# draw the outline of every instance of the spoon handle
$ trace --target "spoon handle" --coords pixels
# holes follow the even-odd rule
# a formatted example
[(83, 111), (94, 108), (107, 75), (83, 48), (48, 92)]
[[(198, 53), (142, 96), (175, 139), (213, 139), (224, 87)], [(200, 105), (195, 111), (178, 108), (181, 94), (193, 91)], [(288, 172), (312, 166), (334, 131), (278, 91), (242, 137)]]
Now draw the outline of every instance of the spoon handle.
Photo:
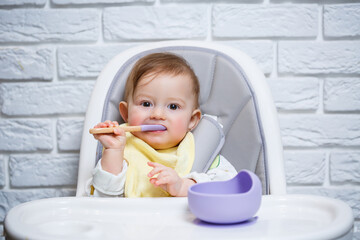
[(124, 126), (120, 127), (121, 126), (117, 127), (101, 128), (93, 128), (89, 130), (89, 133), (92, 134), (109, 134), (114, 133), (114, 129), (116, 128), (120, 128), (124, 130), (125, 132), (129, 132), (142, 131), (141, 126)]
[(114, 129), (116, 128), (120, 128), (124, 130), (126, 132), (145, 131), (162, 131), (166, 130), (166, 127), (162, 125), (142, 125), (138, 126), (123, 126), (104, 128), (93, 128), (89, 130), (90, 134), (103, 134), (114, 133)]

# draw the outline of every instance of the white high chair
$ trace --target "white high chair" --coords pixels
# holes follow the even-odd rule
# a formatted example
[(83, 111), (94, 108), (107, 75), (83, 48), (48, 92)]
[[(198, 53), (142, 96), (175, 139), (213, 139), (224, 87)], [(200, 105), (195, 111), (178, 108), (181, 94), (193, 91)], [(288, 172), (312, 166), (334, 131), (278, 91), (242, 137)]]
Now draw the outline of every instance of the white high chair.
[[(183, 41), (170, 41), (142, 45), (120, 53), (109, 62), (99, 76), (91, 98), (85, 120), (80, 157), (76, 198), (56, 198), (39, 200), (19, 205), (9, 212), (5, 220), (5, 230), (9, 238), (14, 239), (103, 239), (162, 239), (170, 237), (176, 239), (226, 239), (230, 238), (253, 239), (351, 239), (353, 222), (352, 212), (348, 205), (338, 200), (323, 197), (300, 195), (286, 195), (286, 189), (281, 140), (276, 111), (264, 76), (252, 59), (235, 49), (209, 42)], [(202, 112), (213, 117), (204, 116), (194, 133), (196, 144), (196, 159), (192, 171), (206, 171), (217, 154), (223, 154), (238, 170), (247, 169), (256, 173), (262, 182), (263, 194), (262, 204), (256, 218), (246, 223), (229, 225), (213, 225), (199, 221), (188, 211), (186, 198), (86, 198), (85, 187), (97, 160), (101, 157), (101, 147), (87, 131), (97, 123), (107, 119), (121, 121), (118, 111), (118, 103), (122, 100), (125, 81), (132, 66), (139, 58), (152, 52), (170, 52), (183, 56), (193, 68), (200, 81), (200, 107)]]

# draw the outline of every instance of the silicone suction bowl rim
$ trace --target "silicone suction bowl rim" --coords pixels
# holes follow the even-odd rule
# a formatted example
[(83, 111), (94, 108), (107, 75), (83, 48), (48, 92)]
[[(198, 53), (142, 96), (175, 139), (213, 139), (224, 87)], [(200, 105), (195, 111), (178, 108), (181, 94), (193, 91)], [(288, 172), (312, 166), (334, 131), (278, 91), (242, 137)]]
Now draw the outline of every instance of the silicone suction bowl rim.
[[(233, 178), (227, 181), (217, 182), (212, 182), (200, 183), (189, 188), (188, 195), (188, 203), (190, 211), (198, 218), (207, 222), (219, 224), (232, 224), (246, 221), (252, 218), (256, 213), (260, 207), (262, 194), (261, 183), (258, 177), (253, 173), (246, 170), (242, 170)], [(232, 184), (231, 181), (237, 181), (239, 185), (243, 184), (245, 181), (251, 187), (247, 186), (247, 191), (244, 191), (236, 193), (227, 193), (226, 190), (221, 193), (213, 193), (197, 191), (205, 186), (205, 187), (209, 186), (211, 188), (214, 186), (219, 188), (220, 185)], [(234, 188), (234, 185), (230, 186)]]
[[(247, 170), (242, 170), (234, 177), (226, 181), (206, 182), (193, 185), (189, 188), (188, 193), (194, 194), (195, 195), (213, 197), (221, 197), (222, 195), (229, 196), (236, 196), (240, 194), (244, 195), (248, 194), (253, 191), (256, 186), (256, 184), (254, 184), (254, 177), (257, 178), (257, 176), (253, 173)], [(213, 185), (217, 185), (221, 186), (226, 185), (234, 181), (239, 181), (240, 185), (244, 183), (244, 180), (250, 182), (250, 186), (241, 186), (246, 188), (246, 190), (232, 193), (226, 192), (226, 189), (221, 189), (225, 191), (222, 194), (221, 192), (217, 193), (213, 192), (213, 193), (209, 192), (199, 191), (204, 186), (209, 184)]]

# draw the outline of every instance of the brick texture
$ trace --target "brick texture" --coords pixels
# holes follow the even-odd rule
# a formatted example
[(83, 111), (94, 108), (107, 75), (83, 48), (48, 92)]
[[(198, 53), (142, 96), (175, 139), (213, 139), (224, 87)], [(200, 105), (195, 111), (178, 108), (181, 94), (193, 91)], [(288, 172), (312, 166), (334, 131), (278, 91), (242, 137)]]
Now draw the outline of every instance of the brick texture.
[(97, 4), (106, 4), (133, 3), (142, 3), (140, 2), (149, 3), (156, 1), (154, 0), (52, 0), (52, 4), (53, 3), (57, 5), (81, 5), (94, 4), (95, 7), (96, 5)]
[(360, 41), (346, 41), (324, 42), (308, 42), (302, 41), (300, 42), (280, 42), (279, 47), (279, 69), (280, 73), (303, 74), (360, 74), (360, 69), (358, 66), (360, 65)]
[(100, 47), (95, 46), (81, 47), (67, 47), (59, 48), (57, 56), (58, 60), (58, 66), (59, 76), (62, 78), (78, 78), (97, 77), (108, 61), (113, 57), (119, 53), (135, 45), (133, 44), (125, 44), (123, 45), (110, 46)]
[(327, 37), (337, 37), (356, 36), (360, 36), (360, 4), (349, 4), (345, 5), (341, 4), (339, 5), (330, 5), (324, 7), (324, 35)]
[(83, 130), (83, 124), (84, 120), (82, 117), (81, 119), (77, 118), (76, 119), (72, 118), (70, 119), (59, 119), (57, 123), (57, 136), (58, 146), (59, 150), (64, 151), (79, 151), (80, 149), (82, 132)]
[(2, 155), (0, 155), (0, 188), (3, 188), (5, 185), (5, 180), (6, 182), (5, 177), (6, 177), (5, 174), (5, 157)]
[(360, 123), (360, 0), (348, 1), (334, 1), (274, 0), (261, 1), (211, 0), (5, 0), (0, 3), (0, 234), (6, 211), (20, 203), (43, 198), (75, 195), (78, 163), (84, 117), (95, 80), (110, 59), (134, 46), (150, 42), (168, 40), (191, 40), (210, 41), (236, 48), (253, 58), (265, 75), (278, 111), (283, 143), (288, 192), (322, 195), (343, 200), (352, 207), (355, 219), (354, 238), (360, 239), (359, 170)]
[(19, 42), (64, 41), (95, 41), (98, 39), (99, 29), (99, 25), (96, 23), (99, 21), (100, 15), (97, 11), (84, 9), (83, 10), (77, 9), (42, 10), (38, 9), (17, 9), (13, 10), (0, 10), (0, 42)]
[(260, 40), (256, 41), (222, 41), (221, 44), (230, 46), (231, 47), (241, 50), (255, 60), (256, 62), (265, 74), (271, 74), (273, 69), (272, 67), (274, 62), (273, 52), (274, 50), (274, 45), (271, 41), (267, 41)]
[(284, 154), (286, 173), (287, 183), (290, 185), (304, 185), (308, 184), (317, 185), (321, 185), (324, 183), (326, 170), (325, 167), (325, 154), (322, 152), (315, 152), (293, 151), (286, 151)]
[(270, 78), (269, 81), (269, 85), (272, 91), (274, 100), (277, 107), (279, 111), (308, 111), (313, 112), (317, 110), (319, 106), (319, 102), (320, 98), (319, 93), (319, 80), (315, 78), (284, 78), (274, 79)]
[(292, 115), (280, 116), (280, 124), (283, 141), (284, 146), (289, 147), (344, 147), (360, 147), (360, 124), (359, 126), (360, 119), (360, 115), (324, 115), (322, 116), (301, 114), (299, 115)]
[(12, 155), (9, 160), (10, 184), (13, 187), (30, 187), (47, 186), (45, 187), (54, 186), (74, 186), (76, 185), (78, 169), (78, 155), (30, 155)]
[(15, 7), (22, 7), (26, 6), (33, 7), (33, 6), (37, 7), (44, 6), (46, 2), (46, 0), (4, 0), (0, 2), (0, 6)]
[(360, 78), (340, 78), (342, 79), (334, 78), (326, 78), (324, 85), (324, 107), (326, 111), (331, 112), (337, 111), (340, 112), (356, 111), (360, 111)]
[(343, 183), (350, 182), (359, 184), (360, 182), (360, 171), (355, 171), (360, 169), (360, 152), (332, 152), (330, 156), (330, 177), (332, 182), (339, 183)]
[(79, 82), (43, 83), (37, 83), (5, 83), (0, 85), (0, 89), (2, 96), (2, 100), (3, 104), (2, 109), (2, 113), (9, 116), (28, 115), (60, 114), (69, 113), (83, 113), (86, 111), (87, 105), (93, 86), (93, 82)]
[(0, 79), (11, 80), (50, 80), (53, 78), (54, 64), (53, 60), (54, 48), (3, 48), (0, 51), (0, 65), (2, 66), (0, 70)]
[(215, 5), (212, 12), (213, 22), (213, 32), (214, 36), (223, 38), (228, 37), (301, 37), (316, 37), (318, 26), (317, 24), (318, 12), (316, 5), (287, 5), (289, 6), (275, 5), (268, 6), (260, 5), (252, 5)]
[(53, 138), (51, 120), (47, 119), (0, 119), (0, 151), (5, 151), (9, 152), (14, 151), (26, 151), (49, 150), (53, 150)]
[(104, 10), (104, 37), (108, 40), (148, 40), (171, 39), (177, 39), (206, 38), (208, 23), (207, 16), (208, 12), (206, 7), (200, 6), (184, 6), (180, 7), (165, 6), (161, 7), (134, 7), (108, 8)]

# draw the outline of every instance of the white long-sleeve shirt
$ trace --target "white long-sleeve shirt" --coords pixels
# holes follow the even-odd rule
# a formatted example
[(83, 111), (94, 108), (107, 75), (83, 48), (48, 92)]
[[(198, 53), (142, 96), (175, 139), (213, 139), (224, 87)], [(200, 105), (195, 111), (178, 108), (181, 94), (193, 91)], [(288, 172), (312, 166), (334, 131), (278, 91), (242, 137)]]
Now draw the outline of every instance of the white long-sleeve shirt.
[[(102, 197), (124, 197), (124, 189), (126, 177), (127, 167), (127, 163), (124, 159), (122, 172), (116, 175), (108, 172), (102, 169), (101, 163), (101, 159), (100, 159), (93, 171), (93, 177), (87, 181), (85, 192), (86, 191), (87, 195), (90, 195), (91, 189), (91, 184), (95, 189), (93, 196)], [(205, 173), (192, 172), (184, 177), (195, 180), (198, 183), (212, 181), (223, 181), (228, 180), (232, 178), (237, 174), (236, 170), (227, 159), (220, 155), (219, 158), (219, 164), (216, 166), (211, 168)]]

